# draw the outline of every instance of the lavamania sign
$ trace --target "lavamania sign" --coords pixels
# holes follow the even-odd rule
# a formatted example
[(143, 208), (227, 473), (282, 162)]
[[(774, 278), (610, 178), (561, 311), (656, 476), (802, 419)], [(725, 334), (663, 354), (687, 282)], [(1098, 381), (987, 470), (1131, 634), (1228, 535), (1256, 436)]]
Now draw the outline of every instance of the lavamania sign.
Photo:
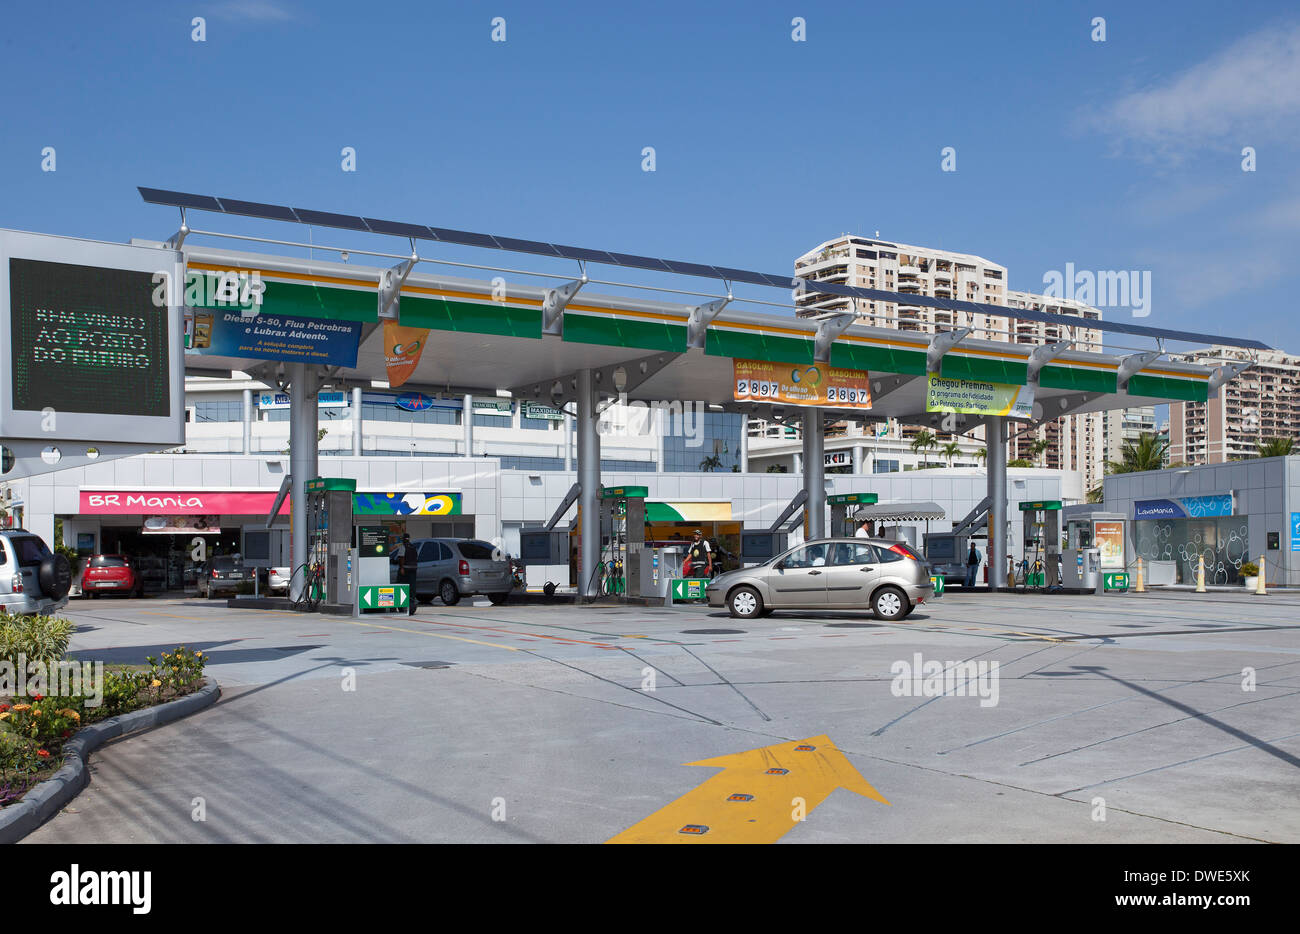
[(1138, 500), (1134, 501), (1134, 519), (1176, 519), (1231, 516), (1234, 512), (1234, 497), (1232, 492), (1199, 496)]

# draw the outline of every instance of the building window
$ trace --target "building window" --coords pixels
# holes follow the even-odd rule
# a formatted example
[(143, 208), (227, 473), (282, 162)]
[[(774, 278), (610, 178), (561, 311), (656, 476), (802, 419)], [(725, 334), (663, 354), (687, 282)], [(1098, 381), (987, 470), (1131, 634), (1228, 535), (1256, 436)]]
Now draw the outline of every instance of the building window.
[(195, 422), (243, 422), (243, 403), (241, 399), (233, 401), (201, 401), (195, 403)]
[(873, 466), (873, 473), (891, 473), (900, 471), (900, 464), (899, 460), (883, 459), (875, 459)]
[(473, 425), (476, 427), (497, 427), (510, 428), (512, 425), (512, 415), (498, 415), (486, 414), (475, 410), (473, 418)]

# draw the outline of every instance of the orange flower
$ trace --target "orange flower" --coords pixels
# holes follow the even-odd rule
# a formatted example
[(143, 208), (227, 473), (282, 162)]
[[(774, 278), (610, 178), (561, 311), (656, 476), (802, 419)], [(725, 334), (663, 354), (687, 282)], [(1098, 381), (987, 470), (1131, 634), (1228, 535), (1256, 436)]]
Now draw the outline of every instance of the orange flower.
[(39, 709), (35, 709), (31, 712), (33, 717), (38, 717), (42, 715), (42, 711)]
[(42, 758), (47, 758), (51, 755), (47, 750), (43, 749), (38, 750), (38, 755)]
[(26, 711), (31, 709), (31, 704), (18, 704), (13, 706), (13, 711), (17, 712), (21, 712)]

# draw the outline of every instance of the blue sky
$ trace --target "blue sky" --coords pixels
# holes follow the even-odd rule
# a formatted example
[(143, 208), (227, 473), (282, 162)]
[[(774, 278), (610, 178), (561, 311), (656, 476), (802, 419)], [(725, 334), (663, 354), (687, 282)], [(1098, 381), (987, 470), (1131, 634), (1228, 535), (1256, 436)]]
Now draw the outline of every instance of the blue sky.
[[(1011, 288), (1039, 291), (1049, 270), (1151, 270), (1151, 326), (1248, 336), (1300, 353), (1297, 254), (1300, 236), (1300, 11), (1289, 3), (1079, 3), (1071, 2), (879, 4), (771, 2), (629, 4), (504, 2), (369, 4), (275, 0), (10, 5), (1, 50), (0, 226), (101, 239), (166, 238), (177, 225), (175, 211), (141, 204), (135, 185), (170, 188), (771, 271), (790, 271), (793, 257), (844, 231), (979, 254), (1009, 267)], [(296, 239), (303, 231), (200, 214), (190, 223)], [(342, 172), (340, 150), (355, 147), (358, 171)], [(943, 147), (956, 149), (956, 172), (940, 171)], [(55, 147), (57, 171), (41, 172), (41, 151)], [(495, 16), (506, 18), (506, 42), (490, 41)], [(318, 242), (356, 241), (353, 235), (317, 230)], [(190, 39), (195, 15), (206, 19), (206, 42)], [(641, 171), (645, 146), (655, 147), (656, 172)], [(1255, 148), (1256, 172), (1241, 171), (1245, 146)], [(791, 41), (794, 17), (806, 21), (806, 42)], [(438, 255), (494, 262), (512, 258), (445, 252)], [(1106, 42), (1092, 41), (1096, 16), (1105, 17)]]

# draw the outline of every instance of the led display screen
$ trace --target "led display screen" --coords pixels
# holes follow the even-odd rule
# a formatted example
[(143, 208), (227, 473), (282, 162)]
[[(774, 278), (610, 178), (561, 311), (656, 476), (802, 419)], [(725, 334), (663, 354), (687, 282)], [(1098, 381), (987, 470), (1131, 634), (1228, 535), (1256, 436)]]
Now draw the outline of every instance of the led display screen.
[(171, 415), (168, 308), (153, 305), (155, 285), (149, 272), (14, 258), (9, 260), (12, 397), (14, 409), (162, 417)]

